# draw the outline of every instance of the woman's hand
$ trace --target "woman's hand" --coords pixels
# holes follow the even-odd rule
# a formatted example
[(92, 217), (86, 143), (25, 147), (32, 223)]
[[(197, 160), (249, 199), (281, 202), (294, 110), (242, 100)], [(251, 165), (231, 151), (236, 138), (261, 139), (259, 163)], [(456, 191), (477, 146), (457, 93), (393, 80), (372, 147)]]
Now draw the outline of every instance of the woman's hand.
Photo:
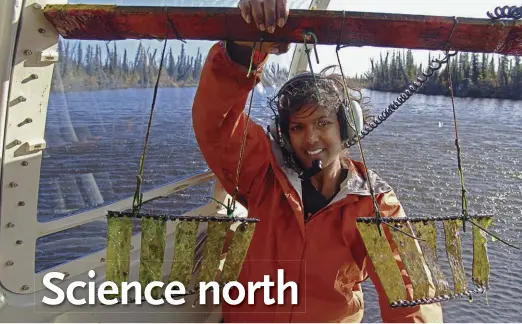
[(274, 33), (276, 25), (281, 28), (284, 26), (287, 20), (289, 13), (286, 0), (240, 0), (239, 5), (244, 20), (248, 23), (254, 22), (262, 32), (266, 30), (270, 33)]
[[(286, 0), (239, 0), (239, 6), (243, 19), (249, 24), (254, 22), (261, 31), (266, 31), (269, 33), (274, 33), (277, 27), (282, 28), (288, 19), (289, 13)], [(288, 52), (289, 44), (285, 43), (275, 43), (263, 42), (261, 48), (259, 48), (259, 43), (256, 44), (256, 49), (264, 53), (280, 54)], [(239, 42), (238, 40), (237, 45), (250, 47), (254, 46), (255, 42)]]

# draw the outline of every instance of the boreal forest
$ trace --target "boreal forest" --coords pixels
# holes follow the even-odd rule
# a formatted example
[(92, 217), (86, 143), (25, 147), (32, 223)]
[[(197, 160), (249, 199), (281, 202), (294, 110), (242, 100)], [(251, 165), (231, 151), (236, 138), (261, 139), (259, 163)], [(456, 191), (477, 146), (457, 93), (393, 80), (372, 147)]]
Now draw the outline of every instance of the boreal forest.
[[(155, 87), (161, 59), (161, 50), (146, 48), (140, 43), (135, 54), (131, 56), (126, 49), (122, 50), (116, 47), (116, 43), (102, 45), (98, 44), (85, 46), (80, 40), (76, 42), (60, 40), (58, 47), (60, 59), (54, 71), (52, 91), (76, 91), (127, 88), (144, 88)], [(450, 58), (449, 66), (445, 64), (431, 76), (417, 93), (430, 95), (450, 95), (449, 84), (450, 74), (455, 97), (494, 98), (520, 100), (522, 96), (522, 66), (520, 57), (512, 57), (479, 53), (460, 53)], [(370, 58), (371, 68), (367, 72), (350, 79), (351, 83), (363, 88), (389, 92), (401, 92), (426, 71), (431, 58), (427, 62), (415, 63), (411, 50), (389, 50), (382, 53), (378, 60)], [(160, 83), (160, 87), (184, 87), (197, 85), (205, 57), (200, 50), (194, 55), (188, 55), (183, 44), (177, 54), (167, 48)], [(288, 69), (282, 67), (278, 64), (270, 64), (264, 69), (263, 82), (264, 86), (279, 85), (287, 79)]]

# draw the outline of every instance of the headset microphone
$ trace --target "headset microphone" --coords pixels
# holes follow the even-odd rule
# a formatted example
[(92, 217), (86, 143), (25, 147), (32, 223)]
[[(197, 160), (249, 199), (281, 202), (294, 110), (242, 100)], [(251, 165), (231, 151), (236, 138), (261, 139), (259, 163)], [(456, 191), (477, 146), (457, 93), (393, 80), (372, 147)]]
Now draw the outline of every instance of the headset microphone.
[(321, 160), (313, 160), (312, 163), (312, 167), (311, 167), (307, 169), (299, 175), (299, 178), (302, 180), (308, 180), (313, 176), (322, 171), (322, 164)]

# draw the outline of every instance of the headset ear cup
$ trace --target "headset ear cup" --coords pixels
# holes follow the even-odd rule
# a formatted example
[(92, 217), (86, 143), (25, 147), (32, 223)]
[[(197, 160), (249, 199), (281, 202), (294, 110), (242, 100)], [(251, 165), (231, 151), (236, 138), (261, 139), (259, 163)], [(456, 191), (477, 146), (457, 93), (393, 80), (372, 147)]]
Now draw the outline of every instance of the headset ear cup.
[[(348, 125), (347, 129), (348, 131), (348, 140), (355, 138), (357, 134), (361, 135), (363, 124), (364, 126), (363, 114), (362, 109), (358, 102), (352, 100), (351, 103), (347, 108), (347, 117)], [(355, 117), (355, 121), (352, 117), (352, 114), (350, 108), (353, 110), (353, 116)]]
[(284, 147), (287, 151), (289, 153), (293, 153), (294, 151), (291, 145), (290, 139), (286, 136), (283, 134), (282, 133), (283, 144), (284, 142)]
[(290, 153), (293, 152), (293, 151), (288, 138), (283, 134), (282, 133), (280, 129), (279, 118), (280, 117), (276, 116), (275, 117), (270, 123), (268, 127), (268, 130), (271, 136), (281, 148), (286, 150), (286, 151)]

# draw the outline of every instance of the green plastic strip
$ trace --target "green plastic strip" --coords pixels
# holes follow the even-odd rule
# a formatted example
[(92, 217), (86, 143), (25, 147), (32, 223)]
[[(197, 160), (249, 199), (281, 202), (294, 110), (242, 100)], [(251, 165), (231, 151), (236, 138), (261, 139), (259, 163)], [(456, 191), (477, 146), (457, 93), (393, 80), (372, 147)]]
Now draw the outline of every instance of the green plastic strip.
[[(412, 283), (413, 289), (413, 298), (418, 299), (430, 297), (429, 292), (430, 284), (423, 259), (414, 239), (398, 231), (391, 229), (392, 238), (397, 247), (401, 259)], [(397, 223), (393, 225), (402, 231), (413, 236), (414, 235), (409, 224), (403, 223)]]
[[(485, 236), (485, 232), (479, 228), (473, 225), (473, 261), (472, 280), (475, 285), (487, 287), (489, 283), (489, 278), (490, 266), (487, 253), (487, 240)], [(492, 222), (492, 218), (488, 217), (475, 220), (473, 221), (483, 228), (487, 230), (489, 226)]]
[[(140, 259), (139, 280), (143, 290), (150, 282), (157, 281), (162, 281), (162, 268), (164, 259), (166, 228), (166, 223), (164, 219), (142, 218), (141, 223), (141, 229), (142, 233)], [(151, 294), (155, 298), (162, 297), (162, 289), (159, 287), (154, 287)]]
[(230, 223), (226, 222), (209, 222), (208, 227), (207, 235), (205, 242), (201, 267), (198, 277), (197, 282), (209, 282), (215, 280), (216, 275), (219, 267), (221, 255), (225, 240), (225, 237), (230, 226)]
[(462, 220), (447, 220), (443, 221), (445, 236), (446, 251), (453, 277), (454, 283), (454, 294), (463, 293), (467, 290), (467, 280), (465, 275), (465, 271), (463, 266), (462, 257), (461, 241), (460, 237), (459, 230), (462, 225)]
[(248, 223), (239, 225), (235, 232), (232, 242), (227, 252), (225, 262), (221, 276), (220, 281), (222, 285), (228, 282), (237, 280), (249, 247), (257, 223)]
[(196, 237), (199, 221), (182, 221), (177, 225), (174, 249), (174, 258), (169, 279), (169, 282), (177, 281), (181, 283), (187, 288), (189, 284), (192, 276), (192, 270), (194, 262), (194, 258), (196, 242)]
[(371, 260), (390, 303), (401, 300), (406, 300), (406, 290), (403, 279), (396, 261), (392, 250), (381, 226), (381, 231), (384, 235), (380, 235), (375, 224), (373, 223), (369, 223), (357, 222), (356, 224), (364, 242), (368, 254)]
[(121, 282), (128, 282), (130, 267), (130, 256), (132, 233), (132, 225), (130, 217), (108, 217), (107, 243), (106, 264), (106, 280), (114, 282), (119, 287), (118, 294), (111, 295), (111, 297), (117, 297), (121, 296)]
[(418, 238), (424, 240), (419, 242), (425, 261), (432, 275), (436, 291), (435, 296), (447, 295), (451, 293), (448, 281), (441, 268), (438, 261), (437, 250), (437, 230), (434, 221), (428, 221), (426, 222), (414, 222), (413, 224)]

